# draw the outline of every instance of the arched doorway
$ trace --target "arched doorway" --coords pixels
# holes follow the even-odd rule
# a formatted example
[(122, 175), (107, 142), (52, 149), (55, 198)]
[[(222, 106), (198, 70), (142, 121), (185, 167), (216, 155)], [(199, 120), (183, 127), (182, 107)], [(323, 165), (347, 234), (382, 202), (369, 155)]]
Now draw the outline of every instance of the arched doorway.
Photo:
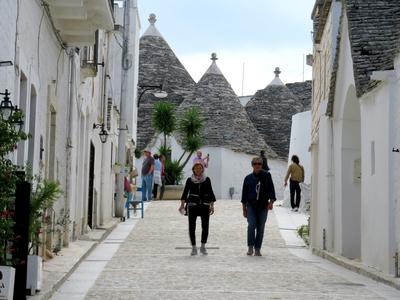
[(342, 136), (341, 159), (341, 186), (342, 242), (342, 255), (352, 259), (361, 257), (361, 138), (360, 115), (360, 105), (353, 86), (348, 90), (343, 109), (342, 122)]

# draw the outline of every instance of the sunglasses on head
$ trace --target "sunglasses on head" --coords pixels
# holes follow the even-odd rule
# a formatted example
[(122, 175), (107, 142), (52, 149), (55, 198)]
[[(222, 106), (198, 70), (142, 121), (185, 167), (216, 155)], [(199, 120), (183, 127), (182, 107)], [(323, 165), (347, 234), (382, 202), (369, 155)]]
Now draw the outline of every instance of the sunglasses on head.
[(262, 165), (262, 163), (258, 162), (254, 162), (256, 163), (252, 163), (252, 165)]

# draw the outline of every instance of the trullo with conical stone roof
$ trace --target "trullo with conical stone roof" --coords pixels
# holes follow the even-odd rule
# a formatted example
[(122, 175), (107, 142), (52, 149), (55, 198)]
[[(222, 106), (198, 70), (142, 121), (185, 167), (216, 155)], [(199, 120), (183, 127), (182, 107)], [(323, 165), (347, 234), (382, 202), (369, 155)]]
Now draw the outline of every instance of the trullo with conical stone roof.
[(264, 138), (264, 139), (281, 158), (287, 159), (289, 150), (291, 126), (292, 122), (292, 116), (297, 113), (305, 110), (302, 102), (281, 80), (279, 76), (281, 72), (278, 67), (274, 70), (275, 77), (266, 88), (257, 91), (256, 93), (246, 105), (245, 108), (250, 118), (254, 125)]
[(151, 121), (152, 112), (154, 103), (160, 100), (155, 97), (150, 90), (142, 94), (142, 93), (147, 86), (151, 86), (162, 85), (164, 91), (168, 93), (166, 100), (174, 104), (178, 107), (184, 99), (192, 95), (195, 83), (187, 71), (163, 37), (155, 26), (156, 18), (156, 14), (150, 14), (149, 19), (150, 25), (140, 39), (139, 50), (139, 64), (138, 95), (142, 95), (139, 104), (138, 113), (137, 148), (141, 150), (148, 146), (154, 136), (155, 132), (152, 126)]

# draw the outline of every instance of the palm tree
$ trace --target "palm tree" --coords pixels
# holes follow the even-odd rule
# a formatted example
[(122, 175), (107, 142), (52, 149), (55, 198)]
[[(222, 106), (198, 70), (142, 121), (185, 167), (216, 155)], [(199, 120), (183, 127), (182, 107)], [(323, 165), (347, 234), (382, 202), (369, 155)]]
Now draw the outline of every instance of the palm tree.
[(158, 133), (162, 133), (164, 141), (163, 146), (166, 150), (166, 143), (167, 137), (173, 133), (176, 128), (176, 124), (175, 107), (172, 103), (165, 101), (159, 101), (155, 103), (152, 118), (152, 124)]
[(203, 123), (200, 117), (199, 108), (193, 107), (185, 111), (182, 118), (179, 121), (178, 127), (178, 131), (182, 138), (182, 144), (184, 151), (179, 160), (177, 161), (181, 162), (185, 154), (188, 153), (188, 155), (182, 165), (182, 170), (189, 160), (192, 154), (202, 146), (201, 130), (203, 126)]

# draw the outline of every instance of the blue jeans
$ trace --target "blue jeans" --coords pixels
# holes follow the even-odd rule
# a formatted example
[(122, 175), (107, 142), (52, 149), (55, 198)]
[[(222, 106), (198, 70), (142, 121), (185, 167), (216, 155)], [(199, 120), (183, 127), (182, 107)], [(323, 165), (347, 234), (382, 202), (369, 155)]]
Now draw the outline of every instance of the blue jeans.
[(142, 201), (151, 200), (152, 198), (152, 193), (153, 179), (153, 175), (146, 175), (142, 176)]
[(249, 247), (253, 247), (257, 249), (261, 249), (264, 234), (264, 230), (268, 212), (266, 208), (255, 208), (248, 204), (247, 207), (247, 220), (248, 224), (247, 237), (247, 242)]

